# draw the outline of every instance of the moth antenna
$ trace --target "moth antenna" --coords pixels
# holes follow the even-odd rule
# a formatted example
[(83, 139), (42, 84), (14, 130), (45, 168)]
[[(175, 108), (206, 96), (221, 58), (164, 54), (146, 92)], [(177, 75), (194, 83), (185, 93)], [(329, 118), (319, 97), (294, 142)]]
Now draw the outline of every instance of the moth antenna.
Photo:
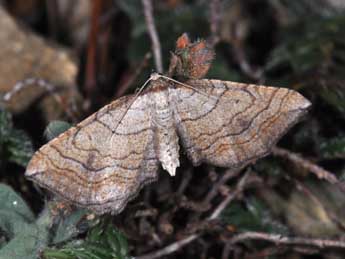
[(34, 85), (38, 86), (42, 88), (51, 95), (58, 104), (62, 107), (64, 111), (67, 115), (70, 118), (74, 121), (78, 120), (77, 119), (71, 110), (65, 105), (63, 100), (61, 96), (56, 92), (58, 87), (57, 86), (42, 78), (26, 78), (26, 79), (18, 81), (16, 83), (10, 91), (6, 93), (3, 97), (4, 102), (10, 102), (13, 97), (13, 96), (24, 89)]
[[(157, 73), (153, 73), (136, 92), (128, 106), (127, 105), (126, 109), (121, 116), (119, 120), (114, 129), (114, 133), (116, 131), (122, 120), (125, 116), (129, 110), (140, 94), (141, 94), (145, 87), (151, 80), (156, 79), (156, 75), (158, 75)], [(112, 134), (110, 140), (111, 146), (113, 142), (112, 141), (114, 135)]]
[(162, 75), (158, 75), (161, 77), (171, 81), (175, 83), (179, 84), (195, 91), (207, 97), (217, 98), (215, 96), (207, 94), (207, 93), (190, 85), (184, 83), (174, 79), (167, 76)]

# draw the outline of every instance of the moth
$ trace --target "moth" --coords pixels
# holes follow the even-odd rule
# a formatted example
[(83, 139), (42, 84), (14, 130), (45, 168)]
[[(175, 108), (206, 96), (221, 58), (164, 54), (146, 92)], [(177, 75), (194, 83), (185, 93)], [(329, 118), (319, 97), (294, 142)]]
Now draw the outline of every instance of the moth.
[(156, 74), (151, 75), (146, 88), (138, 95), (129, 95), (114, 101), (42, 147), (35, 153), (28, 166), (25, 174), (28, 178), (75, 205), (88, 208), (99, 214), (110, 212), (114, 214), (121, 212), (129, 201), (135, 197), (143, 186), (157, 179), (160, 165), (173, 177), (179, 164), (180, 143), (194, 166), (205, 163), (220, 167), (241, 168), (268, 154), (271, 148), (288, 129), (298, 121), (312, 104), (298, 92), (289, 89), (208, 79), (201, 79), (207, 72), (211, 64), (214, 54), (204, 41), (191, 42), (185, 33), (178, 40), (169, 71), (169, 77)]

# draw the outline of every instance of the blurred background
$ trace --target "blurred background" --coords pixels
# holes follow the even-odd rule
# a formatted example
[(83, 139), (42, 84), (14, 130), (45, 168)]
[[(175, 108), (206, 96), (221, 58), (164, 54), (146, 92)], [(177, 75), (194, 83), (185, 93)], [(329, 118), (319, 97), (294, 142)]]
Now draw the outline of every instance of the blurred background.
[[(345, 0), (209, 0), (164, 0), (160, 1), (132, 0), (48, 0), (1, 0), (0, 8), (0, 183), (0, 258), (130, 258), (134, 256), (143, 258), (345, 258)], [(145, 14), (144, 2), (152, 4), (153, 12), (152, 16), (159, 42), (163, 69), (167, 72), (171, 54), (180, 35), (186, 31), (192, 40), (205, 39), (215, 48), (216, 56), (207, 78), (286, 87), (299, 91), (314, 104), (305, 119), (290, 130), (273, 151), (272, 155), (239, 172), (202, 165), (194, 169), (182, 152), (182, 165), (173, 179), (161, 170), (159, 181), (146, 187), (121, 215), (98, 217), (80, 210), (68, 214), (57, 222), (43, 213), (48, 206), (49, 194), (34, 186), (24, 178), (25, 167), (35, 150), (62, 131), (85, 118), (98, 109), (121, 96), (134, 93), (157, 68)], [(232, 194), (233, 198), (216, 218), (211, 217), (222, 202)], [(164, 248), (170, 244), (176, 244), (174, 252)], [(274, 234), (290, 238), (285, 242)], [(20, 207), (13, 208), (13, 202), (19, 203)], [(178, 242), (194, 237), (186, 243)]]

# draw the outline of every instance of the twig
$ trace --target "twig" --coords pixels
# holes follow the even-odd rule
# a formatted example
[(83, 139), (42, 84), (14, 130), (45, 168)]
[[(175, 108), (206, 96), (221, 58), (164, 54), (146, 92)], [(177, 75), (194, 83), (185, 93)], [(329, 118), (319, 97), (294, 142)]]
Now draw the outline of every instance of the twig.
[(321, 249), (326, 248), (340, 248), (345, 249), (345, 242), (343, 241), (324, 239), (300, 238), (302, 237), (288, 237), (277, 234), (269, 234), (261, 232), (252, 232), (248, 231), (237, 235), (231, 238), (230, 242), (233, 244), (244, 241), (249, 240), (264, 240), (270, 242), (274, 242), (275, 244), (294, 245), (313, 246)]
[(140, 210), (136, 211), (134, 215), (134, 218), (143, 217), (156, 217), (158, 213), (157, 209), (153, 208), (147, 208), (149, 209)]
[(140, 74), (145, 67), (147, 66), (148, 62), (148, 61), (152, 56), (150, 52), (146, 53), (143, 59), (137, 67), (134, 72), (132, 70), (129, 78), (128, 75), (124, 81), (123, 79), (123, 82), (119, 84), (119, 86), (116, 91), (114, 96), (117, 98), (122, 96), (127, 90), (134, 82)]
[(261, 258), (263, 259), (268, 258), (272, 256), (276, 256), (281, 255), (285, 253), (287, 249), (285, 249), (281, 247), (267, 247), (269, 248), (264, 248), (263, 250), (256, 252), (255, 252), (251, 254), (246, 254), (245, 259), (257, 259)]
[(238, 176), (241, 171), (242, 170), (234, 169), (228, 169), (222, 176), (213, 186), (212, 188), (208, 193), (205, 198), (202, 202), (203, 204), (207, 204), (210, 203), (213, 198), (218, 194), (219, 190), (220, 187), (225, 184), (228, 180), (237, 176)]
[(241, 193), (246, 185), (247, 185), (249, 176), (250, 174), (251, 173), (247, 172), (245, 174), (238, 183), (234, 191), (227, 196), (216, 208), (208, 219), (209, 220), (213, 220), (219, 217), (223, 210), (227, 207), (230, 202), (234, 200), (237, 196), (237, 195)]
[[(211, 205), (209, 204), (202, 203), (189, 200), (184, 196), (182, 196), (178, 202), (177, 206), (181, 208), (183, 208), (197, 212), (198, 215), (203, 213), (204, 212), (208, 211), (211, 207)], [(193, 220), (191, 221), (194, 221), (194, 218), (192, 218)]]
[(212, 0), (208, 3), (210, 4), (209, 9), (210, 7), (210, 22), (211, 40), (211, 45), (213, 46), (217, 44), (219, 40), (219, 25), (221, 16), (220, 15), (221, 10), (220, 3), (221, 3), (220, 0)]
[(309, 171), (313, 173), (320, 179), (324, 179), (329, 182), (333, 184), (335, 184), (339, 183), (339, 181), (335, 175), (319, 166), (304, 158), (297, 154), (285, 149), (277, 147), (275, 147), (271, 150), (273, 155), (285, 158), (296, 164)]
[(56, 0), (51, 0), (53, 1), (46, 1), (47, 16), (50, 33), (53, 40), (57, 40), (58, 31), (59, 17), (59, 8), (58, 4)]
[(245, 51), (242, 45), (244, 43), (242, 42), (234, 42), (233, 47), (233, 52), (234, 58), (240, 67), (241, 71), (247, 76), (251, 79), (256, 81), (260, 84), (263, 84), (264, 80), (263, 71), (259, 68), (255, 68), (248, 62)]
[(183, 247), (190, 243), (199, 237), (200, 234), (193, 234), (183, 239), (173, 243), (159, 250), (142, 256), (136, 257), (134, 258), (137, 259), (152, 259), (159, 258), (166, 255), (173, 253), (177, 251)]
[(91, 26), (90, 31), (88, 37), (87, 57), (85, 71), (85, 80), (84, 85), (85, 91), (87, 95), (88, 100), (92, 99), (96, 91), (97, 84), (96, 73), (96, 65), (97, 43), (97, 38), (99, 35), (100, 28), (99, 23), (99, 17), (101, 16), (103, 0), (96, 0), (92, 1), (91, 10), (92, 15), (91, 18)]
[(211, 245), (210, 242), (206, 241), (202, 239), (198, 239), (197, 241), (199, 245), (203, 247), (202, 248), (201, 250), (202, 250), (200, 254), (200, 259), (208, 259), (209, 257), (207, 256), (210, 245)]
[(227, 242), (224, 246), (222, 253), (222, 257), (220, 258), (225, 259), (226, 259), (230, 258), (230, 254), (232, 250), (233, 245), (231, 243)]
[(244, 47), (245, 41), (244, 35), (242, 31), (243, 30), (242, 26), (240, 22), (236, 22), (233, 27), (232, 30), (232, 38), (230, 42), (232, 46), (232, 50), (233, 56), (235, 60), (244, 74), (251, 79), (256, 81), (260, 84), (263, 84), (265, 79), (264, 77), (263, 70), (259, 68), (256, 68), (248, 61), (246, 52)]
[(297, 247), (293, 247), (292, 250), (296, 252), (301, 254), (310, 255), (317, 254), (319, 251), (319, 249), (315, 247), (307, 247), (295, 246)]
[(296, 179), (294, 179), (294, 181), (299, 190), (303, 192), (306, 195), (321, 208), (322, 208), (331, 220), (340, 228), (344, 231), (345, 229), (345, 224), (341, 222), (341, 220), (330, 210), (326, 208), (324, 204), (320, 201), (319, 197), (312, 192), (305, 184), (301, 182)]
[[(153, 259), (162, 257), (162, 256), (170, 254), (175, 252), (198, 238), (201, 234), (202, 233), (196, 233), (198, 234), (193, 234), (188, 236), (185, 238), (175, 242), (163, 248), (148, 254), (134, 258), (137, 259)], [(211, 221), (217, 218), (226, 207), (239, 193), (243, 191), (244, 187), (251, 181), (248, 181), (250, 173), (246, 173), (241, 179), (238, 183), (236, 187), (233, 192), (229, 194), (229, 195), (224, 201), (220, 203), (211, 215), (211, 216), (206, 219), (207, 221)]]
[(177, 195), (183, 195), (183, 194), (188, 186), (190, 181), (191, 181), (193, 173), (193, 167), (189, 167), (184, 174), (184, 175), (178, 188), (176, 192)]
[[(239, 169), (228, 169), (213, 185), (209, 192), (206, 195), (204, 199), (200, 202), (198, 206), (201, 207), (205, 208), (207, 211), (211, 206), (211, 202), (214, 197), (219, 193), (221, 187), (224, 186), (229, 179), (234, 178), (240, 174), (241, 170)], [(198, 221), (202, 214), (205, 210), (200, 210), (192, 216), (192, 221)], [(215, 169), (210, 169), (213, 170)]]
[(155, 62), (156, 69), (158, 73), (162, 73), (163, 71), (163, 67), (161, 51), (161, 47), (158, 35), (156, 29), (153, 16), (153, 9), (151, 0), (142, 0), (143, 8), (144, 6), (144, 11), (145, 19), (149, 35), (150, 35), (151, 40), (152, 44), (152, 48)]
[(78, 120), (76, 116), (72, 110), (67, 106), (62, 97), (57, 91), (59, 90), (58, 87), (53, 84), (42, 78), (26, 78), (26, 79), (19, 81), (14, 85), (12, 89), (3, 96), (3, 100), (6, 102), (11, 102), (11, 101), (15, 95), (24, 89), (28, 87), (36, 85), (37, 86), (41, 88), (52, 96), (56, 103), (61, 106), (66, 115), (74, 122)]

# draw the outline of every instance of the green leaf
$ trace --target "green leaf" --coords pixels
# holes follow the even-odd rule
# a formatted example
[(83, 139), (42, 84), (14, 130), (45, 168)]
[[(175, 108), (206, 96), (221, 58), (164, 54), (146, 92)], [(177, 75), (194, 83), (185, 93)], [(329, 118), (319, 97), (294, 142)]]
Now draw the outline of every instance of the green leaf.
[(326, 140), (323, 141), (320, 146), (320, 150), (322, 157), (329, 159), (341, 158), (345, 158), (345, 137), (341, 136), (339, 137), (338, 137)]
[(254, 197), (250, 197), (246, 202), (245, 206), (239, 202), (233, 203), (224, 211), (222, 215), (222, 219), (225, 223), (229, 224), (234, 225), (241, 231), (263, 231), (271, 233), (279, 233), (284, 234), (288, 233), (287, 228), (282, 224), (273, 218), (268, 207), (261, 201)]
[(55, 235), (52, 241), (52, 244), (55, 244), (64, 242), (74, 237), (75, 237), (83, 231), (78, 228), (78, 224), (82, 221), (85, 216), (87, 212), (87, 211), (82, 209), (78, 209), (66, 217), (62, 218), (59, 223), (56, 230)]
[(344, 95), (345, 88), (344, 86), (345, 80), (335, 79), (337, 80), (328, 80), (324, 79), (323, 83), (319, 89), (318, 93), (323, 99), (325, 101), (336, 109), (345, 116), (345, 93)]
[(81, 240), (77, 242), (70, 242), (60, 249), (55, 249), (49, 248), (44, 251), (45, 258), (50, 259), (76, 259), (82, 258), (105, 259), (126, 259), (130, 258), (128, 254), (128, 245), (126, 240), (123, 234), (115, 228), (115, 227), (112, 223), (105, 224), (102, 222), (90, 229), (87, 236), (85, 240)]
[(344, 91), (345, 73), (345, 41), (343, 36), (345, 32), (345, 16), (341, 15), (336, 15), (326, 18), (309, 18), (303, 19), (282, 31), (281, 36), (281, 44), (271, 51), (269, 61), (265, 64), (266, 75), (273, 74), (275, 72), (284, 71), (283, 75), (280, 74), (279, 81), (283, 78), (287, 79), (288, 83), (296, 86), (311, 89), (313, 95), (317, 94), (328, 104), (336, 109), (345, 117), (345, 96)]
[(0, 252), (0, 258), (8, 259), (37, 258), (39, 251), (43, 249), (48, 241), (49, 231), (49, 227), (52, 222), (51, 216), (46, 209), (35, 223), (33, 214), (24, 201), (10, 187), (0, 183), (0, 204), (2, 205), (0, 208), (0, 227), (10, 241), (1, 247)]
[(64, 121), (57, 121), (57, 120), (49, 123), (45, 130), (44, 135), (48, 141), (49, 141), (56, 137), (67, 130), (71, 127), (71, 124), (68, 123)]
[(31, 210), (18, 194), (14, 192), (12, 188), (4, 184), (0, 184), (0, 228), (11, 238), (16, 235), (22, 232), (26, 228), (28, 224), (32, 223), (34, 220), (34, 216)]
[(1, 160), (6, 161), (13, 162), (25, 167), (33, 154), (33, 149), (32, 144), (30, 139), (24, 131), (16, 129), (13, 126), (11, 114), (0, 108), (0, 156)]
[[(197, 5), (184, 1), (179, 8), (157, 8), (154, 12), (156, 22), (157, 31), (162, 42), (162, 53), (168, 53), (175, 48), (175, 43), (178, 36), (185, 32), (188, 32), (193, 40), (197, 37), (208, 36), (208, 15), (206, 2), (203, 4), (197, 4)], [(141, 60), (146, 53), (151, 50), (149, 37), (147, 37), (147, 28), (142, 10), (142, 2), (139, 0), (125, 1), (127, 0), (118, 1), (119, 8), (127, 14), (133, 25), (131, 32), (132, 40), (129, 46), (129, 59), (134, 62)], [(167, 68), (169, 57), (163, 60), (165, 68)], [(146, 72), (150, 73), (149, 68)], [(194, 25), (198, 23), (198, 27)]]
[(227, 66), (226, 61), (223, 56), (218, 56), (212, 63), (210, 70), (207, 75), (208, 78), (221, 78), (222, 80), (226, 80), (238, 82), (243, 81), (243, 79), (240, 74), (235, 70), (229, 69)]
[(111, 248), (113, 252), (119, 259), (122, 258), (126, 258), (128, 253), (128, 246), (127, 242), (122, 233), (113, 227), (109, 227), (106, 229), (106, 233), (107, 241)]
[(24, 131), (18, 130), (13, 130), (12, 134), (8, 140), (9, 161), (16, 163), (22, 166), (26, 166), (33, 154), (33, 149), (31, 141)]
[(23, 234), (17, 236), (10, 240), (8, 244), (3, 247), (0, 251), (0, 258), (7, 259), (20, 259), (24, 258), (29, 259), (37, 259), (38, 251), (36, 234), (37, 236), (37, 229), (33, 226), (35, 225), (28, 225), (28, 227), (24, 229), (23, 230)]

